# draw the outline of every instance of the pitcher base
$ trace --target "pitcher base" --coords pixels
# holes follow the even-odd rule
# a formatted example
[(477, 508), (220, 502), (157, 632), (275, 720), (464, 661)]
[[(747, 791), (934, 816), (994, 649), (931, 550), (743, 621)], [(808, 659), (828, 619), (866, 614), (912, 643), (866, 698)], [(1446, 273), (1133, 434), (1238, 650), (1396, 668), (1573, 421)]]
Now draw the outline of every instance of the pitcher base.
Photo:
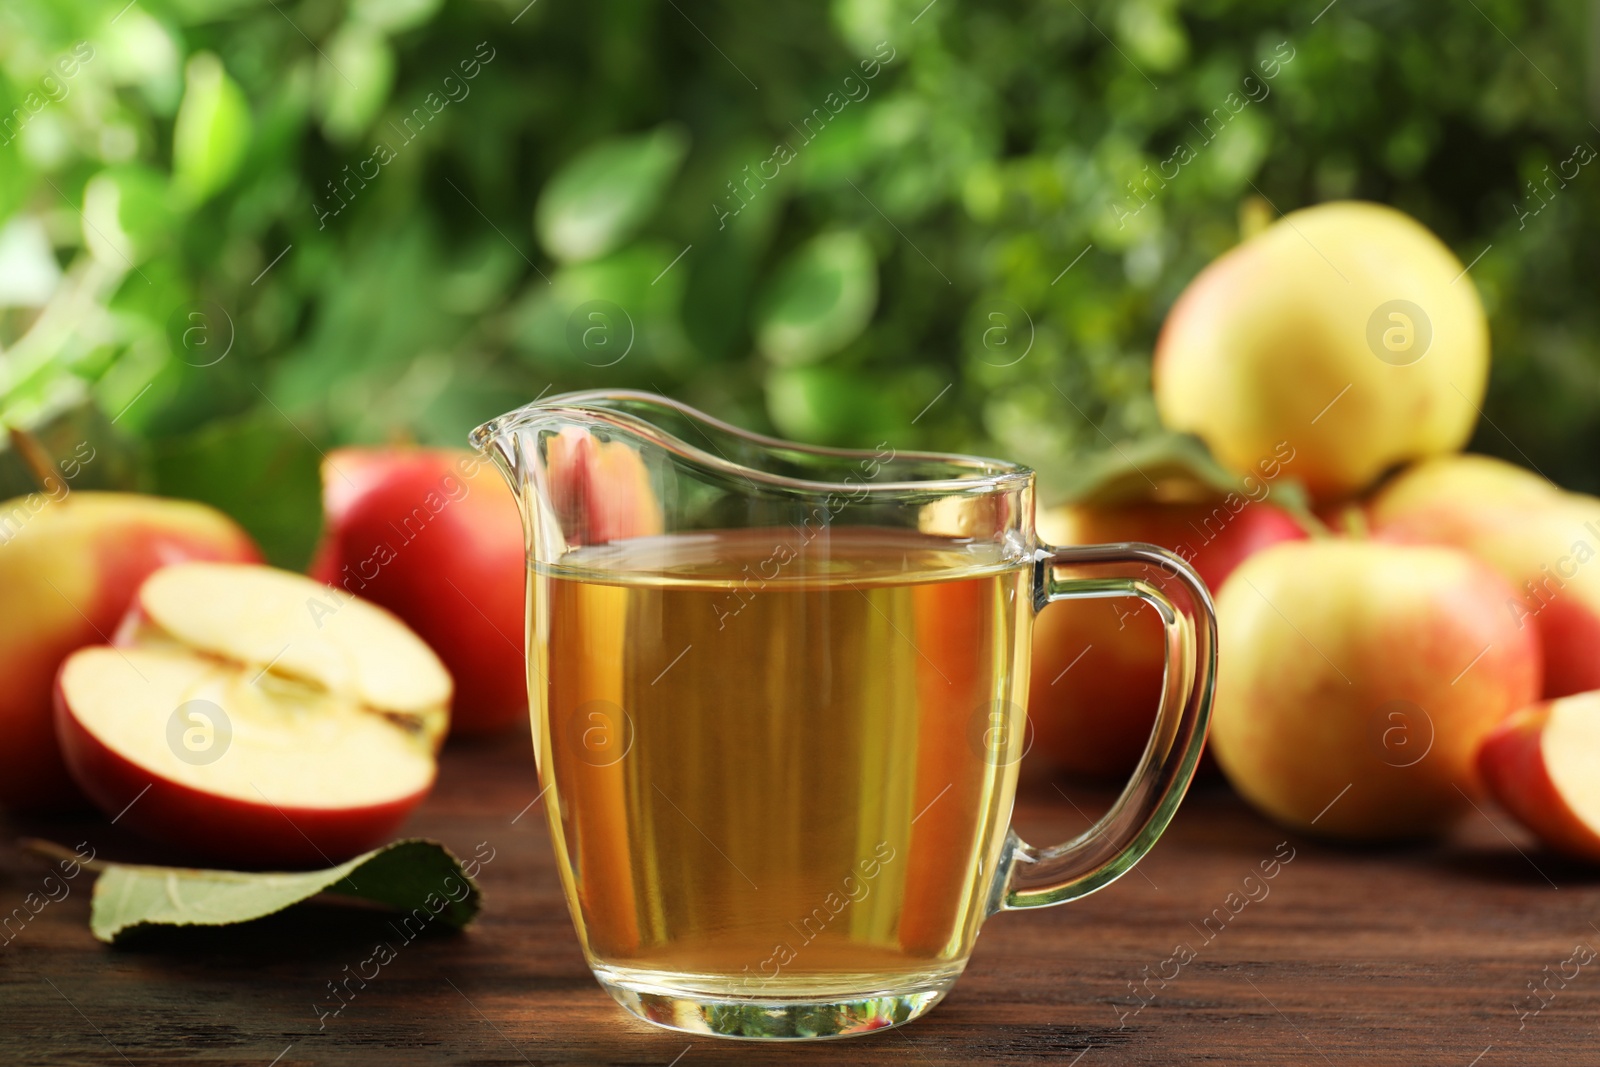
[(712, 996), (638, 982), (606, 968), (595, 970), (597, 980), (625, 1009), (644, 1021), (683, 1032), (746, 1040), (813, 1040), (854, 1036), (904, 1024), (922, 1016), (942, 999), (954, 983), (956, 975), (907, 991), (880, 991), (858, 996), (789, 997), (780, 999)]

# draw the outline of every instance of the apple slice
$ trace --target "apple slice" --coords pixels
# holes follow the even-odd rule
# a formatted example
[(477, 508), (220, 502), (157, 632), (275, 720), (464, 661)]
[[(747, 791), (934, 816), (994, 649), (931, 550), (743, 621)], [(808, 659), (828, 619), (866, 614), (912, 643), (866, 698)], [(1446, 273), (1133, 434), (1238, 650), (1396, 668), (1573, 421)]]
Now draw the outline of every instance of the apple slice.
[(435, 750), (445, 731), (452, 685), (449, 676), (424, 642), (386, 611), (306, 578), (260, 565), (193, 563), (164, 568), (143, 582), (114, 645), (83, 649), (66, 659), (56, 682), (56, 729), (71, 773), (95, 804), (141, 833), (215, 860), (256, 867), (325, 866), (359, 853), (384, 840), (428, 792), (435, 776)]
[(1477, 759), (1480, 773), (1496, 799), (1549, 846), (1577, 858), (1600, 863), (1600, 691), (1593, 691), (1528, 706), (1512, 715), (1484, 740)]

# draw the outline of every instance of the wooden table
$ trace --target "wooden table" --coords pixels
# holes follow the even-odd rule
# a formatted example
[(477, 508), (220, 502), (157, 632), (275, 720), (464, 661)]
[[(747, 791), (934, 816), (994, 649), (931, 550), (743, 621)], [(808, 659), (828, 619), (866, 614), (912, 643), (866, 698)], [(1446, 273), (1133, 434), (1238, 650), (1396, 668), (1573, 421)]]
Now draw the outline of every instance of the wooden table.
[[(86, 884), (41, 912), (0, 954), (0, 1064), (622, 1064), (888, 1063), (901, 1064), (1220, 1064), (1590, 1065), (1599, 1063), (1600, 958), (1570, 963), (1577, 945), (1600, 946), (1600, 877), (1542, 853), (1496, 809), (1472, 815), (1449, 843), (1375, 851), (1337, 848), (1284, 833), (1253, 815), (1216, 780), (1195, 788), (1167, 836), (1136, 871), (1097, 895), (1068, 907), (993, 917), (957, 990), (929, 1016), (905, 1029), (840, 1042), (761, 1046), (657, 1030), (626, 1015), (589, 977), (565, 912), (541, 809), (524, 812), (537, 793), (525, 738), (449, 750), (438, 788), (407, 830), (440, 839), (465, 856), (485, 841), (495, 857), (480, 872), (487, 907), (467, 934), (420, 937), (320, 1030), (314, 1003), (328, 999), (326, 984), (366, 957), (387, 927), (372, 914), (325, 906), (232, 929), (187, 931), (116, 951), (90, 937)], [(0, 818), (0, 902), (7, 911), (38, 888), (46, 869), (11, 844), (22, 834), (93, 843), (102, 857), (151, 859), (150, 850), (97, 818)], [(1027, 769), (1017, 821), (1025, 837), (1046, 842), (1067, 837), (1107, 803), (1110, 793)], [(1260, 863), (1292, 852), (1273, 880), (1259, 881)], [(1540, 1011), (1528, 984), (1546, 982)]]

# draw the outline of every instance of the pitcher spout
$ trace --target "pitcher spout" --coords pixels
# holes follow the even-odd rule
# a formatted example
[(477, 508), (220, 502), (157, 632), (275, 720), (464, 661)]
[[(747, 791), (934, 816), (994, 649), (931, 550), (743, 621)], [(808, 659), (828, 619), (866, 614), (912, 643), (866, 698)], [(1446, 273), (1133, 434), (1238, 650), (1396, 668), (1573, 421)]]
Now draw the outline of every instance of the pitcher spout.
[(805, 446), (743, 431), (665, 397), (633, 391), (588, 391), (542, 399), (478, 427), (471, 442), (491, 458), (511, 486), (521, 506), (531, 560), (555, 560), (571, 549), (663, 534), (755, 526), (812, 530), (839, 525), (897, 526), (916, 515), (920, 534), (1002, 543), (1018, 554), (1029, 550), (1033, 472), (1021, 466), (973, 457), (902, 451), (886, 440), (868, 451)]
[(532, 555), (536, 556), (582, 546), (663, 533), (663, 513), (658, 491), (645, 462), (646, 448), (636, 429), (613, 423), (567, 401), (584, 396), (577, 394), (527, 406), (477, 428), (470, 440), (495, 463), (516, 495)]

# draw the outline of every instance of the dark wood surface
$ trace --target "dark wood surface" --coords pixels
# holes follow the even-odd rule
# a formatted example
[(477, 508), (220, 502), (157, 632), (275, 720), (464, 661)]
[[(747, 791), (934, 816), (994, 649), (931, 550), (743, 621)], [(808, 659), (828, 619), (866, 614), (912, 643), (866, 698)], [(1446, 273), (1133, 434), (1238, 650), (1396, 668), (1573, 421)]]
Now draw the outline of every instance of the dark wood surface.
[[(659, 1030), (627, 1016), (590, 978), (566, 915), (540, 806), (513, 821), (538, 794), (524, 738), (449, 750), (437, 790), (406, 831), (438, 838), (468, 856), (484, 841), (495, 857), (480, 871), (486, 910), (471, 931), (411, 942), (339, 1015), (319, 1022), (314, 1003), (328, 1000), (326, 984), (367, 957), (386, 928), (381, 918), (349, 909), (314, 907), (239, 928), (184, 932), (113, 950), (90, 937), (86, 878), (0, 950), (0, 1064), (629, 1064), (883, 1063), (906, 1064), (1218, 1064), (1573, 1065), (1599, 1063), (1600, 959), (1572, 963), (1576, 945), (1600, 946), (1600, 877), (1542, 853), (1495, 808), (1473, 814), (1447, 843), (1375, 851), (1338, 848), (1286, 834), (1253, 815), (1218, 781), (1196, 787), (1169, 832), (1139, 869), (1074, 906), (992, 917), (963, 979), (942, 1006), (904, 1029), (836, 1042), (761, 1046)], [(8, 911), (37, 889), (47, 870), (13, 845), (23, 833), (92, 844), (103, 858), (150, 859), (150, 850), (95, 817), (0, 820), (0, 903)], [(1032, 841), (1054, 841), (1079, 830), (1110, 793), (1029, 769), (1019, 798), (1018, 827)], [(1269, 882), (1246, 882), (1263, 861), (1294, 854)], [(1545, 983), (1541, 1011), (1529, 984)], [(1177, 963), (1180, 944), (1194, 957)]]

